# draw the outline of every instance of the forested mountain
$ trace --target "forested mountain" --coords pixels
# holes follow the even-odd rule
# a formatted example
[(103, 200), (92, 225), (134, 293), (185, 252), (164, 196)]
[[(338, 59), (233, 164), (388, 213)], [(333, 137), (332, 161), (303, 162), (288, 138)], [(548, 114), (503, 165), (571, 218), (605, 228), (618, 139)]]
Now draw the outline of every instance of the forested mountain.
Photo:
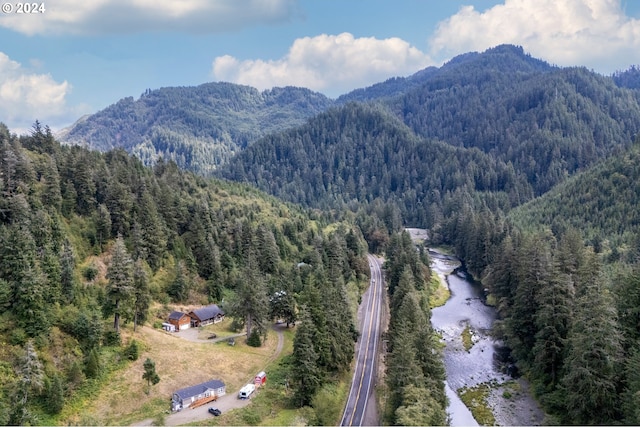
[[(60, 146), (49, 131), (36, 123), (31, 136), (15, 137), (0, 123), (0, 322), (0, 425), (85, 424), (79, 416), (82, 399), (92, 399), (111, 373), (128, 365), (133, 350), (121, 342), (120, 326), (147, 324), (171, 303), (195, 305), (218, 302), (239, 326), (245, 325), (251, 343), (259, 347), (273, 318), (295, 322), (299, 311), (313, 313), (305, 322), (317, 359), (312, 359), (316, 388), (347, 370), (353, 355), (355, 334), (353, 302), (347, 299), (347, 286), (355, 296), (367, 282), (366, 245), (357, 227), (347, 222), (332, 222), (321, 213), (306, 211), (243, 185), (211, 180), (180, 170), (174, 162), (158, 162), (151, 170), (121, 149), (102, 153), (77, 146)], [(286, 372), (291, 393), (309, 389), (302, 374), (289, 367)], [(76, 402), (64, 412), (68, 401)]]
[[(437, 201), (425, 197), (432, 190), (440, 192), (438, 199), (464, 183), (449, 184), (455, 172), (474, 175), (470, 188), (480, 191), (508, 191), (511, 205), (516, 205), (545, 192), (571, 175), (616, 152), (630, 146), (640, 127), (640, 92), (617, 87), (611, 79), (580, 68), (557, 68), (533, 58), (515, 46), (499, 46), (480, 54), (472, 53), (455, 58), (439, 69), (426, 69), (421, 77), (393, 80), (353, 94), (353, 98), (368, 99), (367, 91), (371, 90), (387, 108), (378, 108), (380, 118), (389, 110), (409, 127), (396, 134), (396, 148), (391, 142), (386, 153), (380, 150), (380, 141), (388, 137), (378, 129), (361, 132), (368, 124), (352, 112), (357, 108), (346, 104), (344, 112), (321, 115), (299, 129), (268, 136), (248, 153), (241, 153), (221, 174), (228, 178), (249, 181), (272, 193), (293, 201), (324, 207), (332, 198), (341, 203), (353, 199), (404, 198), (407, 191), (415, 191), (418, 196), (412, 205), (400, 204), (408, 222), (431, 227), (412, 207), (416, 202), (426, 207)], [(459, 162), (458, 169), (441, 170), (446, 163), (440, 159), (428, 165), (409, 163), (428, 161), (424, 146), (435, 147), (443, 144), (416, 142), (425, 140), (437, 141), (461, 148), (476, 148), (487, 154), (481, 161), (478, 153), (470, 154), (463, 150), (449, 152), (450, 162)], [(486, 177), (496, 172), (499, 178), (507, 168), (512, 177), (507, 180)], [(408, 87), (401, 95), (386, 97), (403, 85)], [(342, 119), (329, 122), (326, 117), (334, 114), (343, 115)], [(377, 120), (397, 127), (399, 123), (387, 118)], [(483, 167), (484, 161), (495, 162), (496, 168)], [(360, 151), (359, 157), (348, 156), (351, 150)], [(307, 163), (300, 155), (302, 151), (311, 157)], [(518, 175), (520, 184), (514, 185), (513, 175)], [(474, 171), (474, 164), (480, 164), (479, 171)], [(391, 171), (398, 173), (391, 182)], [(277, 150), (267, 147), (273, 144), (279, 146)], [(421, 82), (415, 86), (410, 81)]]
[[(414, 413), (421, 385), (401, 375), (406, 366), (420, 380), (439, 382), (441, 372), (432, 359), (405, 357), (422, 345), (406, 331), (426, 328), (428, 314), (422, 298), (420, 269), (397, 231), (407, 224), (429, 228), (431, 243), (449, 245), (489, 292), (501, 316), (495, 330), (508, 346), (554, 423), (638, 424), (640, 351), (640, 268), (638, 264), (638, 146), (632, 146), (640, 127), (640, 92), (634, 89), (634, 69), (607, 78), (582, 68), (558, 68), (536, 59), (514, 46), (499, 46), (485, 52), (460, 55), (444, 65), (346, 94), (336, 103), (304, 89), (286, 88), (263, 92), (227, 83), (149, 91), (138, 100), (126, 99), (78, 124), (76, 142), (94, 135), (104, 149), (119, 146), (151, 163), (162, 157), (150, 170), (121, 150), (101, 154), (78, 147), (58, 146), (48, 132), (36, 126), (33, 135), (17, 139), (0, 127), (1, 202), (0, 209), (0, 307), (11, 332), (1, 337), (11, 346), (7, 353), (30, 352), (30, 339), (49, 345), (37, 324), (64, 333), (76, 348), (68, 364), (84, 371), (104, 343), (77, 325), (103, 322), (101, 315), (117, 310), (103, 274), (100, 288), (92, 285), (92, 266), (69, 260), (127, 252), (152, 276), (151, 295), (157, 300), (217, 301), (224, 292), (236, 297), (229, 306), (240, 312), (251, 294), (272, 295), (282, 283), (291, 283), (305, 320), (294, 346), (294, 361), (311, 368), (295, 370), (290, 378), (300, 404), (308, 404), (325, 379), (348, 368), (354, 335), (348, 318), (340, 318), (339, 345), (326, 347), (330, 322), (342, 314), (323, 315), (339, 305), (342, 286), (363, 279), (367, 267), (361, 235), (372, 252), (388, 251), (393, 316), (405, 322), (392, 330), (389, 384), (399, 386), (389, 403), (388, 421), (399, 422)], [(247, 182), (284, 200), (323, 210), (308, 211), (285, 204), (242, 185), (209, 180), (180, 170), (178, 166), (231, 180)], [(13, 365), (3, 365), (0, 374), (5, 386), (0, 397), (0, 425), (8, 403), (19, 380)], [(71, 372), (51, 364), (51, 383), (59, 375), (76, 384)], [(41, 390), (41, 399), (25, 408), (43, 412), (50, 410)], [(307, 275), (292, 267), (299, 261), (319, 267)], [(327, 216), (354, 220), (330, 228)], [(444, 398), (436, 388), (428, 400), (440, 405)], [(394, 252), (411, 266), (394, 263)], [(441, 421), (441, 412), (435, 411), (429, 422)], [(124, 321), (132, 317), (133, 309), (122, 313)], [(16, 409), (10, 417), (28, 416)], [(259, 283), (251, 290), (241, 283)]]
[(490, 49), (481, 54), (468, 54), (454, 59), (443, 67), (420, 87), (387, 102), (392, 110), (418, 135), (443, 141), (455, 146), (476, 147), (502, 161), (511, 163), (516, 170), (524, 173), (537, 194), (542, 194), (571, 174), (610, 154), (620, 147), (628, 147), (640, 129), (640, 92), (617, 87), (611, 78), (602, 76), (583, 68), (561, 68), (553, 67), (524, 53), (521, 48), (505, 45)]
[(443, 209), (453, 193), (460, 192), (491, 195), (488, 202), (496, 208), (508, 209), (532, 197), (532, 188), (512, 167), (477, 150), (454, 147), (439, 141), (431, 141), (418, 137), (382, 107), (352, 103), (319, 115), (302, 127), (265, 137), (237, 156), (219, 171), (220, 175), (229, 179), (249, 182), (283, 199), (315, 207), (328, 208), (347, 205), (352, 202), (370, 203), (377, 199), (396, 202), (404, 221), (432, 226), (443, 217)]
[(601, 162), (587, 171), (574, 176), (545, 194), (511, 211), (508, 216), (520, 229), (532, 231), (548, 228), (558, 235), (569, 229), (579, 229), (586, 240), (592, 243), (598, 252), (606, 251), (614, 260), (620, 256), (622, 251), (629, 251), (629, 261), (640, 254), (638, 244), (640, 244), (640, 196), (640, 140), (628, 150)]
[[(174, 160), (181, 167), (207, 176), (261, 136), (297, 126), (333, 105), (342, 105), (354, 101), (383, 103), (418, 135), (466, 148), (475, 147), (504, 162), (511, 162), (516, 171), (524, 172), (537, 195), (543, 193), (575, 171), (586, 167), (621, 146), (628, 146), (640, 128), (640, 92), (616, 86), (615, 78), (605, 77), (581, 68), (561, 68), (552, 66), (525, 53), (519, 46), (502, 45), (480, 53), (474, 52), (457, 56), (441, 67), (429, 67), (405, 78), (393, 78), (367, 88), (355, 90), (333, 101), (320, 94), (301, 88), (275, 88), (261, 93), (252, 88), (228, 83), (210, 83), (194, 87), (177, 87), (146, 91), (137, 101), (129, 97), (75, 124), (64, 136), (64, 142), (84, 144), (99, 150), (121, 147), (140, 158), (146, 164), (151, 164), (159, 157)], [(617, 75), (617, 82), (632, 80), (632, 70)]]
[(627, 88), (636, 89), (640, 89), (640, 67), (633, 65), (628, 69), (624, 71), (618, 71), (613, 74), (612, 77), (614, 81), (618, 86)]
[[(374, 215), (360, 226), (372, 250), (391, 249), (392, 240), (367, 225), (381, 223), (396, 231), (403, 223), (430, 228), (431, 243), (449, 244), (464, 261), (467, 269), (484, 284), (502, 317), (494, 331), (509, 346), (520, 370), (532, 380), (534, 391), (549, 415), (548, 423), (638, 424), (640, 347), (638, 306), (640, 302), (640, 267), (638, 263), (638, 147), (632, 146), (640, 126), (639, 91), (618, 87), (613, 80), (580, 68), (556, 68), (534, 59), (512, 46), (501, 46), (480, 54), (470, 54), (457, 58), (404, 94), (389, 85), (391, 96), (367, 105), (351, 103), (320, 114), (301, 127), (262, 138), (220, 170), (223, 177), (249, 182), (277, 196), (323, 209), (344, 207)], [(539, 195), (543, 196), (509, 215), (509, 210)]]
[(405, 93), (412, 89), (420, 86), (440, 71), (437, 67), (428, 67), (406, 78), (400, 77), (391, 78), (381, 83), (378, 83), (368, 87), (354, 90), (337, 98), (335, 103), (339, 105), (357, 101), (369, 101), (392, 97)]
[(137, 101), (132, 97), (125, 98), (99, 112), (77, 122), (64, 136), (63, 142), (84, 145), (90, 148), (105, 151), (115, 148), (122, 148), (140, 158), (145, 165), (153, 164), (159, 157), (176, 162), (179, 167), (207, 176), (219, 165), (224, 163), (232, 156), (266, 133), (280, 130), (303, 123), (308, 118), (326, 109), (334, 103), (323, 95), (306, 89), (293, 87), (277, 88), (260, 92), (254, 88), (228, 83), (209, 83), (194, 87), (172, 87), (146, 91)]

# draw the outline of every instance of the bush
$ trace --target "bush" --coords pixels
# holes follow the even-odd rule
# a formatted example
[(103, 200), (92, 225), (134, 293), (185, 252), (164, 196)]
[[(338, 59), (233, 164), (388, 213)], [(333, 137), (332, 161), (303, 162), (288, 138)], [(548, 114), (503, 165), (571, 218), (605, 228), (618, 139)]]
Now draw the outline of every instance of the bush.
[(25, 344), (27, 340), (27, 335), (23, 328), (15, 327), (11, 332), (10, 339), (10, 343), (13, 345), (17, 345), (21, 346)]
[(86, 267), (85, 267), (82, 273), (84, 278), (88, 281), (92, 281), (97, 277), (98, 273), (98, 268), (94, 265), (92, 264)]
[(132, 340), (128, 346), (124, 349), (123, 353), (124, 357), (130, 360), (134, 361), (138, 359), (139, 357), (140, 350), (139, 345), (136, 340)]
[(121, 344), (121, 336), (117, 331), (113, 330), (109, 330), (105, 331), (103, 337), (103, 342), (105, 346), (120, 346)]
[(54, 415), (60, 413), (64, 405), (65, 395), (64, 385), (59, 375), (54, 374), (51, 379), (47, 378), (45, 382), (45, 387), (46, 391), (45, 395), (46, 407), (48, 413)]
[(85, 374), (87, 378), (97, 378), (100, 374), (101, 368), (100, 357), (96, 349), (94, 347), (89, 353), (86, 359), (85, 364)]
[(254, 347), (259, 347), (262, 345), (261, 338), (259, 333), (255, 328), (251, 333), (247, 340), (247, 345)]
[(260, 424), (261, 418), (258, 412), (250, 408), (246, 408), (242, 416), (243, 421), (248, 425), (252, 425), (252, 426)]

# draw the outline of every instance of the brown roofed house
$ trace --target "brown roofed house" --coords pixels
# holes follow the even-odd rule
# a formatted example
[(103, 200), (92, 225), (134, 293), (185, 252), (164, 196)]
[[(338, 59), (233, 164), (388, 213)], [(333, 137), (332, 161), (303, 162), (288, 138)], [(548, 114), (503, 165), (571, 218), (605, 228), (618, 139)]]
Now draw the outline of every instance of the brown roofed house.
[(169, 316), (168, 323), (174, 325), (177, 332), (178, 331), (188, 329), (191, 325), (191, 318), (188, 314), (181, 312), (177, 311), (173, 311)]

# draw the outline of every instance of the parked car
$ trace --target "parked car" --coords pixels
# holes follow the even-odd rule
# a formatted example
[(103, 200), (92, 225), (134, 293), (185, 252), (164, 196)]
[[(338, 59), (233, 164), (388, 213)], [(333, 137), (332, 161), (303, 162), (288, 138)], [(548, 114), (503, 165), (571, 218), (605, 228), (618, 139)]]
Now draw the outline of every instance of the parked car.
[(217, 416), (221, 415), (221, 411), (217, 408), (213, 407), (210, 407), (208, 410), (209, 413), (215, 416)]

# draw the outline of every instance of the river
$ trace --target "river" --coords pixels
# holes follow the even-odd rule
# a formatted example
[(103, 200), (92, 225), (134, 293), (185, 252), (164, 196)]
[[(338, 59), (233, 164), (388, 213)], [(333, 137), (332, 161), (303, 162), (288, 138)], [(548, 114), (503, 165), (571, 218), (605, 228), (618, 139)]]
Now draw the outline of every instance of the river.
[[(515, 379), (505, 373), (494, 359), (494, 355), (499, 344), (490, 334), (493, 323), (497, 317), (495, 309), (484, 304), (480, 286), (471, 282), (460, 268), (461, 262), (456, 258), (430, 250), (429, 254), (432, 261), (431, 269), (448, 285), (451, 295), (445, 305), (433, 309), (431, 321), (434, 328), (440, 335), (444, 343), (444, 361), (447, 379), (445, 385), (450, 402), (448, 410), (452, 426), (478, 425), (470, 411), (461, 400), (457, 393), (462, 387), (488, 386), (490, 391), (484, 405), (490, 408), (497, 425), (540, 425), (543, 421), (543, 413), (528, 391), (528, 383), (522, 378)], [(471, 333), (472, 347), (464, 349), (462, 337), (465, 330)]]

